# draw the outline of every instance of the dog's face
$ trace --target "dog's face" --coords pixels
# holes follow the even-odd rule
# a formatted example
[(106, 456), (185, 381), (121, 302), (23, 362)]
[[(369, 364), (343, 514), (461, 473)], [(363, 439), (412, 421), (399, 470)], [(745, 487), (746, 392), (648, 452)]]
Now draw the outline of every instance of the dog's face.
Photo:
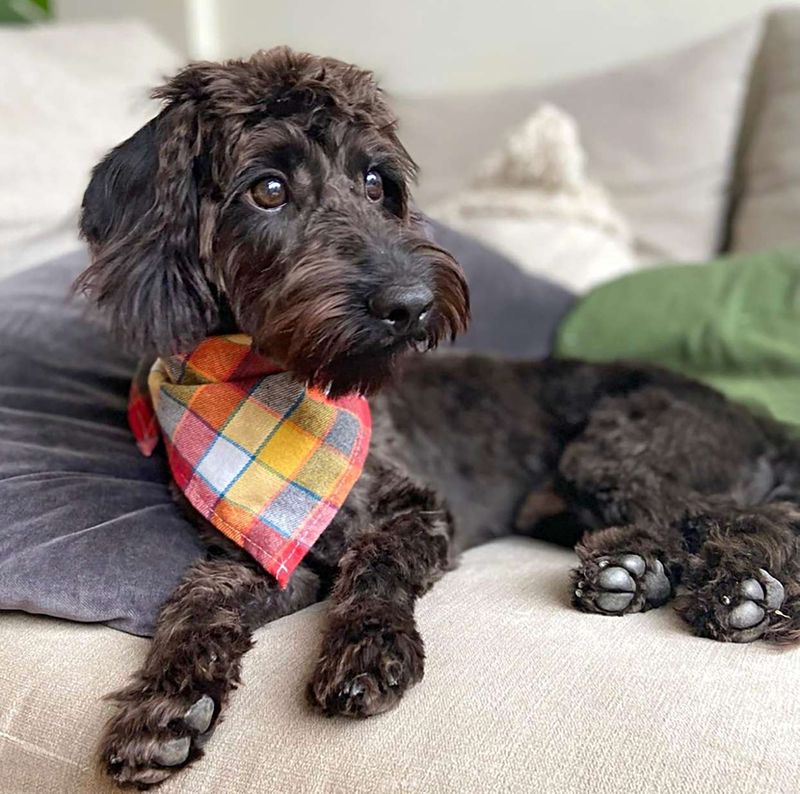
[(468, 317), (468, 294), (461, 269), (451, 256), (427, 238), (422, 220), (411, 208), (409, 188), (416, 168), (396, 136), (396, 122), (370, 74), (340, 62), (280, 49), (257, 54), (247, 61), (189, 66), (156, 93), (166, 104), (160, 115), (109, 154), (96, 168), (84, 198), (81, 227), (92, 251), (92, 264), (79, 281), (133, 348), (165, 354), (188, 350), (209, 333), (238, 329), (251, 335), (258, 349), (306, 381), (340, 394), (352, 391), (371, 392), (384, 382), (399, 354), (417, 346), (430, 347), (465, 328)]

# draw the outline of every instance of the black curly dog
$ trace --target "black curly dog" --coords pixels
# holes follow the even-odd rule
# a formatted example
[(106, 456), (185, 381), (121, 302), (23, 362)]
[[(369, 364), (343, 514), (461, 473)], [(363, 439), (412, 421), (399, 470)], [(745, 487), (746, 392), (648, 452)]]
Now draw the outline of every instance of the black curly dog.
[(166, 103), (159, 115), (97, 165), (85, 197), (82, 227), (94, 260), (79, 282), (129, 344), (150, 355), (189, 349), (207, 334), (236, 329), (251, 334), (257, 347), (305, 381), (330, 385), (335, 395), (355, 390), (371, 394), (375, 428), (368, 465), (344, 507), (283, 590), (249, 558), (197, 518), (208, 543), (208, 558), (192, 567), (162, 610), (149, 656), (131, 684), (115, 696), (118, 706), (102, 741), (102, 761), (118, 783), (154, 785), (197, 759), (239, 678), (241, 660), (257, 627), (329, 596), (329, 621), (308, 697), (326, 714), (364, 717), (389, 710), (423, 674), (424, 649), (414, 619), (415, 601), (455, 564), (461, 550), (514, 530), (577, 544), (574, 604), (586, 610), (616, 616), (664, 605), (681, 582), (688, 590), (678, 608), (696, 633), (721, 640), (791, 642), (800, 638), (800, 447), (779, 430), (703, 386), (663, 371), (625, 364), (601, 366), (569, 361), (512, 362), (474, 355), (400, 355), (459, 332), (469, 319), (467, 290), (457, 262), (430, 241), (408, 197), (414, 165), (396, 136), (396, 123), (371, 75), (347, 64), (280, 49), (225, 64), (200, 63), (186, 68), (156, 94)]

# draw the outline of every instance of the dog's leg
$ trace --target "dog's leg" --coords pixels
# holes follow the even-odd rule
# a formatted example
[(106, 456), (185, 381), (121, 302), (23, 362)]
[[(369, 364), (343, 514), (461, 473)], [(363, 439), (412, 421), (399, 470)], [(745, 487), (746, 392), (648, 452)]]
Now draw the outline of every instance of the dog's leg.
[(146, 787), (160, 782), (198, 758), (230, 694), (239, 682), (241, 656), (251, 647), (251, 631), (259, 625), (295, 611), (318, 600), (318, 578), (302, 566), (296, 570), (286, 590), (280, 590), (275, 581), (253, 563), (229, 559), (202, 561), (192, 567), (161, 611), (153, 641), (144, 664), (128, 687), (112, 695), (118, 709), (107, 725), (101, 744), (101, 759), (109, 774), (119, 783)]
[(705, 404), (676, 396), (664, 388), (648, 388), (626, 395), (603, 398), (593, 409), (583, 430), (564, 449), (558, 463), (557, 492), (565, 498), (570, 512), (598, 531), (585, 535), (576, 548), (582, 565), (575, 573), (575, 604), (584, 610), (613, 615), (637, 612), (664, 604), (671, 596), (690, 553), (698, 548), (683, 516), (700, 514), (712, 499), (710, 493), (736, 489), (745, 470), (758, 468), (750, 458), (761, 438), (751, 425), (711, 414)]
[(584, 611), (610, 615), (620, 615), (648, 610), (665, 604), (673, 595), (675, 585), (679, 582), (684, 556), (680, 533), (671, 527), (648, 528), (642, 525), (628, 525), (587, 533), (575, 549), (580, 561), (579, 567), (573, 570), (573, 604)]
[(796, 505), (777, 503), (747, 511), (733, 510), (697, 517), (692, 522), (704, 541), (698, 554), (692, 557), (683, 581), (691, 591), (678, 602), (678, 611), (698, 635), (723, 641), (748, 642), (760, 639), (777, 643), (791, 643), (800, 640), (800, 511)]
[(687, 552), (679, 515), (699, 498), (688, 489), (683, 489), (660, 475), (657, 466), (642, 458), (638, 465), (623, 467), (616, 464), (595, 438), (580, 438), (567, 448), (560, 462), (561, 483), (571, 509), (564, 518), (583, 516), (586, 524), (603, 527), (585, 533), (575, 547), (580, 565), (573, 572), (573, 604), (583, 611), (616, 616), (644, 611), (664, 605), (673, 596), (675, 586), (679, 583)]
[(387, 515), (355, 538), (341, 561), (338, 577), (332, 593), (329, 623), (323, 641), (321, 655), (309, 686), (309, 699), (327, 714), (364, 717), (388, 711), (398, 703), (406, 689), (423, 677), (424, 645), (415, 625), (414, 610), (416, 599), (427, 591), (453, 564), (451, 550), (452, 520), (430, 491), (405, 481), (385, 484), (375, 512)]

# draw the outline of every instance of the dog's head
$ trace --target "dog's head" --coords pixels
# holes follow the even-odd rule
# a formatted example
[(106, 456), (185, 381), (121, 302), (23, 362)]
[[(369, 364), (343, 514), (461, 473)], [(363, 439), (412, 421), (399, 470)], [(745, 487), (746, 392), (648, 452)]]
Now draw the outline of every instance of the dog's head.
[(190, 65), (154, 94), (165, 102), (161, 113), (96, 166), (84, 198), (81, 230), (91, 246), (92, 264), (77, 282), (109, 316), (116, 329), (133, 349), (166, 354), (189, 350), (208, 333), (238, 329), (253, 336), (256, 348), (307, 382), (331, 388), (333, 394), (373, 391), (386, 379), (398, 354), (415, 347), (429, 347), (465, 328), (468, 317), (468, 294), (461, 269), (450, 255), (427, 238), (423, 221), (412, 209), (409, 190), (416, 168), (396, 135), (396, 121), (371, 75), (345, 63), (280, 49), (255, 54), (250, 60)]

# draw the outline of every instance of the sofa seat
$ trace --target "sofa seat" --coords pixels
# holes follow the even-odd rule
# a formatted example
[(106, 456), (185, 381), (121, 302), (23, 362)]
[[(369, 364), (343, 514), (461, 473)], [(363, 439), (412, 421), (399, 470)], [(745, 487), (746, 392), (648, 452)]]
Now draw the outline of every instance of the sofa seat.
[[(243, 682), (208, 748), (207, 757), (160, 788), (166, 794), (270, 792), (581, 792), (585, 794), (625, 794), (629, 792), (797, 792), (800, 771), (797, 737), (800, 726), (800, 654), (759, 645), (730, 645), (693, 637), (670, 608), (622, 619), (577, 613), (569, 605), (572, 552), (535, 541), (510, 537), (467, 552), (459, 569), (446, 577), (419, 604), (418, 617), (427, 648), (427, 674), (395, 711), (366, 721), (321, 718), (305, 705), (304, 686), (315, 660), (326, 608), (323, 603), (258, 630), (256, 648), (244, 658)], [(94, 765), (95, 741), (111, 707), (100, 698), (132, 674), (147, 651), (148, 641), (107, 628), (18, 614), (4, 616), (0, 633), (0, 691), (7, 693), (0, 718), (0, 791), (9, 794), (114, 791)]]

